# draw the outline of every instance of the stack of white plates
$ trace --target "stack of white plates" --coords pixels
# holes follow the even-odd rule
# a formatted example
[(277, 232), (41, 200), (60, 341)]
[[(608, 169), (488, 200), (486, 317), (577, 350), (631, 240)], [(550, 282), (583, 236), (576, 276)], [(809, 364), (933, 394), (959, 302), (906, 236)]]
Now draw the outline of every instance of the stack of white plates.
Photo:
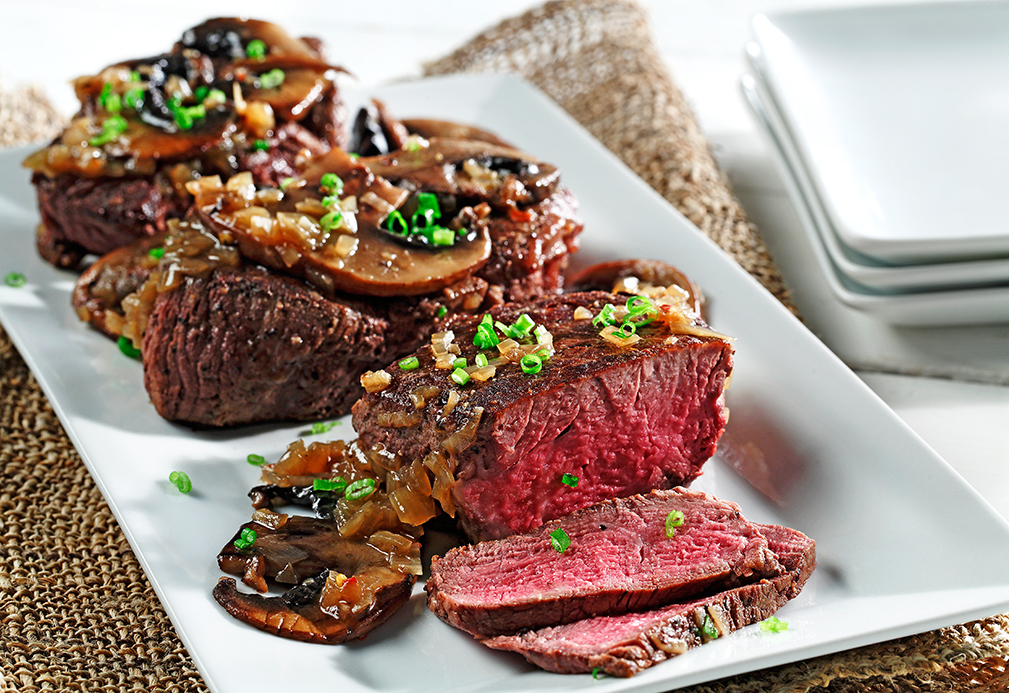
[(849, 8), (759, 15), (753, 21), (755, 40), (747, 49), (750, 71), (741, 81), (747, 103), (772, 144), (784, 178), (833, 292), (844, 303), (898, 325), (942, 325), (1009, 321), (1009, 2), (959, 2)]

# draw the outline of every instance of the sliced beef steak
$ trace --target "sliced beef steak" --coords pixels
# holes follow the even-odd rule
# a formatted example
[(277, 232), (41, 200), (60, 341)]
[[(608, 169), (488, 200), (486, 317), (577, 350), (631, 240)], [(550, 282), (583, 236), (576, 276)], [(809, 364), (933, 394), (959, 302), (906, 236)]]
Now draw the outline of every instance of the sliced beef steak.
[[(427, 588), (431, 611), (450, 624), (480, 637), (517, 633), (526, 629), (570, 623), (594, 616), (640, 611), (721, 591), (780, 574), (783, 570), (759, 528), (741, 518), (738, 506), (702, 493), (679, 488), (602, 502), (549, 523), (530, 533), (458, 548), (433, 561)], [(682, 524), (668, 537), (666, 524), (670, 513), (682, 513)], [(571, 544), (560, 552), (551, 540), (560, 537)]]
[[(602, 338), (592, 320), (574, 315), (597, 315), (609, 303), (623, 305), (629, 298), (597, 291), (546, 297), (524, 304), (506, 304), (491, 310), (492, 320), (511, 326), (524, 313), (551, 333), (553, 354), (533, 376), (512, 362), (496, 365), (493, 377), (457, 386), (448, 378), (451, 371), (438, 368), (431, 346), (415, 352), (420, 366), (414, 370), (389, 369), (390, 383), (385, 389), (365, 395), (354, 407), (354, 426), (366, 446), (380, 445), (409, 459), (437, 455), (448, 456), (458, 480), (452, 494), (463, 530), (476, 541), (528, 531), (548, 521), (602, 500), (686, 484), (698, 476), (702, 465), (714, 452), (728, 417), (722, 394), (733, 363), (730, 342), (693, 323), (679, 325), (656, 322), (637, 330), (638, 343), (620, 347)], [(452, 325), (459, 357), (472, 364), (478, 351), (473, 341), (480, 320), (467, 318)], [(577, 477), (574, 487), (562, 481)]]
[(691, 648), (771, 616), (789, 600), (797, 596), (815, 567), (815, 543), (797, 531), (773, 525), (755, 525), (765, 537), (785, 570), (780, 575), (683, 603), (678, 603), (649, 611), (597, 617), (511, 636), (500, 636), (483, 640), (484, 644), (495, 649), (517, 652), (539, 667), (558, 673), (588, 673), (597, 669), (614, 676), (629, 677), (648, 667), (685, 652)]

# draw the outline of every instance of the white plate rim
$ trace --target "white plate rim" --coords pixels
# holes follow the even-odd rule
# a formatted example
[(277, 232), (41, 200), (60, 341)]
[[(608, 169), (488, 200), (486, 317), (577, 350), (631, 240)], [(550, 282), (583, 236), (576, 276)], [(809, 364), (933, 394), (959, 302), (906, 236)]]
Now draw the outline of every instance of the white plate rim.
[[(723, 489), (754, 521), (774, 521), (778, 515), (803, 519), (788, 523), (820, 540), (822, 566), (801, 596), (786, 608), (794, 628), (786, 638), (766, 640), (750, 628), (624, 681), (550, 675), (482, 649), (430, 616), (416, 598), (392, 624), (403, 630), (374, 634), (369, 643), (334, 649), (280, 641), (237, 624), (216, 610), (206, 594), (219, 574), (203, 544), (217, 549), (249, 512), (243, 500), (231, 507), (256, 479), (242, 460), (251, 447), (276, 453), (305, 426), (258, 427), (237, 433), (197, 434), (157, 419), (138, 393), (139, 365), (117, 356), (112, 344), (80, 325), (65, 304), (69, 280), (36, 257), (31, 242), (18, 246), (0, 270), (20, 269), (30, 276), (22, 289), (0, 288), (0, 319), (38, 379), (120, 523), (182, 639), (212, 691), (228, 693), (274, 678), (277, 690), (289, 689), (290, 653), (298, 660), (299, 688), (340, 683), (347, 690), (450, 690), (441, 676), (477, 676), (460, 685), (472, 690), (665, 690), (931, 629), (1009, 609), (1009, 587), (993, 579), (1009, 570), (1009, 551), (1003, 550), (969, 572), (953, 570), (942, 583), (921, 583), (929, 577), (910, 573), (893, 585), (885, 562), (902, 558), (901, 546), (852, 545), (862, 523), (874, 522), (885, 537), (899, 528), (881, 526), (874, 480), (890, 486), (895, 480), (927, 468), (927, 478), (906, 485), (908, 497), (891, 498), (895, 525), (908, 521), (942, 535), (968, 521), (1001, 549), (1009, 548), (1009, 525), (761, 286), (537, 90), (514, 77), (477, 75), (428, 80), (381, 89), (378, 94), (394, 108), (410, 102), (418, 115), (440, 116), (451, 105), (464, 114), (474, 99), (486, 99), (500, 121), (483, 123), (479, 114), (468, 119), (517, 140), (566, 168), (568, 184), (618, 190), (624, 205), (611, 219), (592, 218), (600, 205), (608, 209), (614, 202), (588, 194), (583, 202), (595, 237), (586, 236), (586, 254), (649, 249), (668, 255), (707, 287), (715, 325), (731, 326), (741, 339), (730, 402), (738, 418), (752, 412), (768, 416), (767, 426), (805, 456), (797, 483), (814, 497), (792, 489), (782, 503), (770, 505), (730, 472), (722, 461), (746, 449), (736, 434), (722, 438), (723, 453), (705, 469), (705, 488)], [(0, 192), (0, 227), (8, 233), (29, 231), (25, 199), (5, 199)], [(191, 465), (198, 490), (190, 497), (179, 496), (166, 484), (167, 471), (180, 463)], [(17, 197), (27, 191), (24, 172), (14, 170), (20, 151), (1, 155), (0, 175)], [(113, 443), (123, 448), (146, 442), (149, 453), (141, 466), (110, 456)], [(160, 533), (162, 519), (217, 532), (213, 538)], [(925, 545), (928, 559), (960, 560), (965, 547), (950, 541), (944, 546)], [(939, 498), (957, 510), (947, 525), (918, 510)], [(888, 462), (858, 468), (867, 479), (847, 478), (842, 463), (857, 464), (870, 450)], [(402, 655), (405, 671), (391, 671), (384, 657), (390, 648)], [(825, 523), (825, 513), (844, 512), (845, 527)], [(408, 665), (418, 657), (433, 669), (421, 675)], [(882, 615), (882, 623), (852, 618), (860, 612)], [(277, 668), (244, 667), (248, 658)], [(809, 388), (831, 392), (831, 398), (815, 398)], [(866, 505), (851, 517), (848, 500)], [(404, 639), (417, 651), (395, 650)], [(54, 330), (65, 338), (55, 343), (46, 337)], [(646, 229), (662, 229), (667, 236), (649, 236)], [(865, 428), (856, 441), (846, 431)]]

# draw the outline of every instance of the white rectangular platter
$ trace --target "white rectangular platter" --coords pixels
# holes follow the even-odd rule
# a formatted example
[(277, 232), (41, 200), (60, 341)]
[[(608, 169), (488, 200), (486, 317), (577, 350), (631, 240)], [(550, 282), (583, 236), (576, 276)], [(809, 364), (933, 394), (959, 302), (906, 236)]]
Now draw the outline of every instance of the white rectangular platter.
[[(395, 115), (445, 118), (481, 125), (562, 168), (566, 184), (580, 197), (586, 226), (579, 263), (622, 257), (654, 257), (674, 262), (705, 288), (712, 325), (736, 338), (736, 369), (727, 403), (733, 412), (719, 452), (695, 486), (740, 504), (748, 519), (792, 526), (817, 539), (820, 566), (801, 595), (779, 614), (791, 625), (786, 633), (764, 636), (753, 626), (625, 680), (555, 675), (536, 670), (517, 656), (488, 651), (426, 611), (422, 589), (394, 619), (360, 643), (331, 647), (284, 641), (234, 622), (209, 594), (220, 575), (215, 554), (251, 512), (246, 495), (259, 473), (244, 460), (252, 452), (274, 461), (308, 426), (265, 426), (221, 432), (195, 432), (160, 419), (146, 399), (140, 364), (121, 355), (115, 345), (78, 321), (68, 302), (74, 276), (50, 267), (35, 255), (33, 237), (38, 218), (27, 172), (18, 165), (27, 149), (0, 154), (0, 276), (20, 270), (29, 280), (22, 288), (0, 287), (0, 319), (31, 366), (112, 509), (209, 687), (219, 693), (254, 690), (427, 691), (661, 691), (823, 654), (1009, 610), (1009, 526), (806, 329), (747, 274), (543, 95), (518, 79), (505, 76), (464, 76), (400, 84), (377, 91)], [(183, 496), (167, 480), (172, 470), (188, 472), (194, 492)], [(347, 422), (329, 433), (340, 438), (353, 435)]]

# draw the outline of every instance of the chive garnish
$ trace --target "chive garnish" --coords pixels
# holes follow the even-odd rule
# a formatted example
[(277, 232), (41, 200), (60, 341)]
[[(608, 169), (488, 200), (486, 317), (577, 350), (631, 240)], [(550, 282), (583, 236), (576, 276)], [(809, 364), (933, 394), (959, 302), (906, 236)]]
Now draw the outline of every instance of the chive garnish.
[(616, 320), (613, 316), (615, 309), (615, 305), (607, 303), (593, 319), (593, 325), (598, 329), (608, 325), (616, 325)]
[(284, 83), (286, 76), (283, 70), (275, 68), (259, 76), (260, 87), (264, 89), (274, 89), (279, 87)]
[(342, 225), (343, 217), (342, 213), (337, 211), (330, 211), (322, 216), (319, 220), (320, 225), (325, 232), (330, 232)]
[(788, 630), (789, 624), (785, 621), (780, 619), (775, 616), (772, 616), (760, 622), (760, 631), (765, 632), (780, 633)]
[(446, 306), (442, 305), (437, 309), (436, 313), (436, 317), (439, 318), (443, 317), (447, 312), (448, 310)]
[(144, 90), (139, 88), (131, 88), (124, 93), (123, 100), (123, 104), (128, 108), (136, 110), (142, 105), (144, 93)]
[(528, 314), (523, 313), (515, 323), (511, 327), (510, 336), (515, 339), (523, 338), (528, 336), (536, 324)]
[(160, 259), (164, 256), (165, 251), (164, 247), (156, 247), (151, 249), (148, 253), (149, 256), (156, 259)]
[(341, 178), (334, 173), (326, 173), (321, 176), (319, 185), (320, 190), (328, 194), (334, 194), (342, 190), (344, 184)]
[(266, 54), (267, 48), (265, 42), (259, 39), (253, 39), (246, 45), (246, 55), (250, 58), (260, 60), (264, 59)]
[(720, 634), (709, 615), (706, 613), (701, 626), (702, 633), (710, 639), (714, 639), (718, 638)]
[(338, 420), (331, 422), (316, 422), (312, 424), (311, 431), (313, 435), (319, 435), (327, 432), (339, 424)]
[(313, 479), (313, 491), (330, 491), (338, 493), (344, 492), (348, 487), (347, 481), (343, 478), (338, 476), (333, 479)]
[(133, 70), (130, 74), (130, 82), (140, 82), (142, 78), (139, 71)]
[(244, 550), (250, 548), (255, 542), (257, 538), (256, 530), (246, 527), (241, 530), (239, 537), (235, 539), (233, 543), (234, 547), (240, 550)]
[(195, 89), (194, 94), (195, 100), (202, 103), (207, 96), (209, 92), (209, 87), (206, 85), (201, 85)]
[(461, 357), (454, 359), (452, 363), (452, 367), (456, 369), (465, 369), (468, 365), (465, 357)]
[(573, 488), (577, 487), (579, 482), (579, 477), (575, 475), (568, 473), (564, 473), (561, 478), (561, 482), (566, 485)]
[(253, 147), (254, 151), (267, 151), (270, 149), (270, 145), (267, 141), (262, 139), (259, 139), (254, 142)]
[(487, 356), (483, 353), (479, 353), (474, 357), (475, 364), (479, 367), (486, 367), (488, 364), (488, 360)]
[(265, 462), (265, 457), (261, 455), (257, 454), (249, 454), (247, 457), (247, 463), (257, 466), (262, 466)]
[(455, 368), (449, 377), (455, 384), (462, 386), (467, 384), (470, 380), (470, 375), (466, 371), (461, 368)]
[(387, 230), (397, 235), (406, 236), (410, 233), (410, 229), (406, 221), (402, 215), (398, 210), (395, 210), (390, 213), (385, 222)]
[(558, 528), (549, 534), (552, 547), (558, 552), (563, 553), (570, 547), (571, 543), (570, 537), (567, 534), (562, 528)]
[(192, 489), (192, 483), (189, 477), (185, 472), (179, 471), (172, 471), (169, 476), (169, 481), (176, 486), (181, 493), (189, 493)]
[(8, 287), (18, 288), (24, 285), (27, 280), (25, 275), (20, 272), (13, 271), (6, 274), (4, 278), (4, 282)]
[(685, 519), (684, 512), (677, 510), (672, 510), (667, 516), (665, 524), (665, 529), (667, 537), (672, 537), (676, 534), (676, 529), (684, 525)]
[(88, 140), (89, 145), (94, 146), (100, 146), (108, 143), (118, 138), (127, 129), (128, 125), (127, 121), (122, 116), (114, 115), (106, 119), (102, 123), (102, 133)]
[(376, 483), (374, 479), (368, 478), (364, 478), (356, 481), (347, 486), (344, 495), (347, 500), (356, 501), (364, 498), (370, 495), (375, 491)]
[(623, 322), (618, 329), (613, 332), (613, 336), (619, 339), (627, 339), (636, 333), (636, 324), (632, 322)]
[(141, 351), (134, 346), (132, 340), (125, 336), (121, 335), (117, 341), (117, 345), (120, 351), (125, 355), (131, 358), (138, 359), (141, 357)]
[(413, 370), (419, 367), (420, 363), (418, 357), (414, 356), (410, 356), (399, 361), (398, 363), (399, 367), (403, 370)]
[(539, 373), (542, 367), (542, 360), (537, 356), (533, 354), (525, 354), (520, 361), (520, 367), (524, 373), (531, 375)]

